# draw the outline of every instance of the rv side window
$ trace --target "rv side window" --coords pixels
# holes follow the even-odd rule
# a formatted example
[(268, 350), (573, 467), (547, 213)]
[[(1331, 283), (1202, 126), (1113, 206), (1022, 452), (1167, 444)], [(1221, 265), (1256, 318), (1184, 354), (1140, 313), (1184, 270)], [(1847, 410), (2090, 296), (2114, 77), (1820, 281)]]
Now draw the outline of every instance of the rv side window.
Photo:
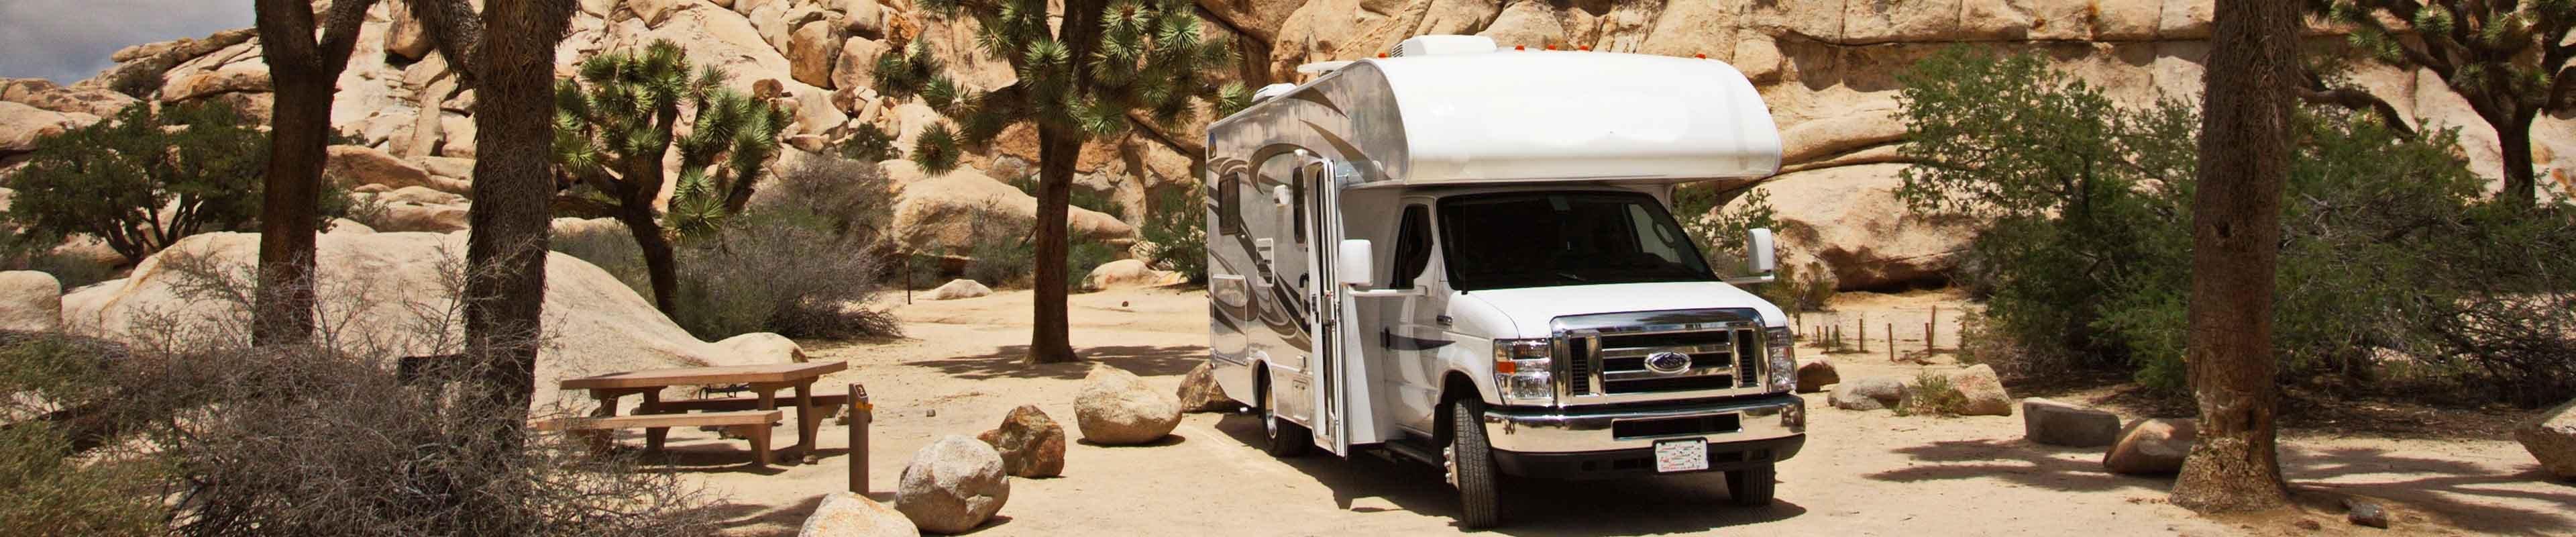
[(1415, 281), (1425, 270), (1433, 247), (1428, 207), (1423, 205), (1408, 205), (1402, 212), (1393, 269), (1388, 287), (1394, 289), (1410, 289), (1415, 287)]
[(1322, 169), (1320, 165), (1311, 165), (1300, 168), (1298, 173), (1294, 174), (1290, 182), (1293, 223), (1292, 221), (1294, 243), (1302, 246), (1308, 244), (1306, 189), (1310, 181), (1320, 180)]
[(1240, 185), (1242, 174), (1238, 172), (1232, 172), (1223, 176), (1213, 196), (1218, 205), (1215, 218), (1217, 231), (1219, 235), (1241, 235), (1240, 223), (1241, 217), (1238, 211), (1242, 194)]

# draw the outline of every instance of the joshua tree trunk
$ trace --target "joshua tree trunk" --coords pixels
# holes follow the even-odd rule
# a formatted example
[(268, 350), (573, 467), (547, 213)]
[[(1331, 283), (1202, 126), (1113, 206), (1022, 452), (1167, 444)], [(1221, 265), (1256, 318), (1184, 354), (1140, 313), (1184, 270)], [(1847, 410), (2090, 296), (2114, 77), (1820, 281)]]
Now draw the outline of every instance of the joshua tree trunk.
[(2533, 167), (2533, 157), (2530, 147), (2530, 124), (2540, 109), (2534, 108), (2516, 110), (2510, 117), (2487, 121), (2495, 128), (2499, 143), (2503, 170), (2503, 186), (2502, 197), (2514, 207), (2529, 207), (2537, 205), (2536, 179)]
[(564, 35), (573, 6), (570, 0), (525, 0), (489, 3), (482, 17), (486, 29), (473, 61), (478, 102), (475, 115), (479, 158), (476, 164), (467, 253), (468, 275), (464, 289), (467, 354), (481, 360), (476, 383), (497, 410), (515, 416), (526, 412), (535, 388), (534, 374), (541, 333), (549, 237), (548, 200), (554, 190), (549, 171), (553, 130), (554, 48)]
[[(1032, 337), (1028, 359), (1031, 364), (1078, 361), (1069, 343), (1067, 296), (1070, 276), (1067, 261), (1069, 238), (1067, 220), (1074, 169), (1085, 136), (1072, 128), (1040, 125), (1040, 178), (1035, 226), (1035, 293)], [(1071, 58), (1089, 58), (1098, 43), (1104, 6), (1097, 0), (1066, 0), (1058, 40), (1067, 44)], [(1090, 69), (1075, 69), (1074, 84), (1077, 95), (1090, 84)]]
[(272, 140), (263, 185), (258, 281), (252, 339), (258, 345), (289, 345), (309, 342), (315, 321), (314, 263), (319, 201), (336, 81), (352, 51), (364, 13), (375, 0), (351, 0), (332, 5), (318, 41), (311, 3), (293, 0), (262, 0), (255, 4), (256, 24), (273, 81)]
[(646, 203), (619, 205), (618, 220), (628, 228), (637, 244), (646, 264), (654, 301), (657, 309), (667, 315), (676, 314), (676, 272), (673, 246), (661, 228), (650, 205)]
[(2193, 285), (2189, 308), (2187, 364), (2199, 412), (2197, 440), (2170, 497), (2173, 504), (2204, 512), (2261, 510), (2285, 504), (2286, 492), (2278, 467), (2275, 430), (2277, 361), (2272, 348), (2272, 311), (2280, 229), (2278, 218), (2291, 159), (2293, 90), (2300, 64), (2297, 55), (2298, 3), (2264, 0), (2221, 0), (2216, 6), (2199, 151), (2199, 184), (2194, 207)]
[(1041, 166), (1034, 225), (1035, 257), (1033, 329), (1028, 358), (1031, 364), (1069, 362), (1079, 359), (1069, 345), (1068, 312), (1067, 300), (1069, 272), (1067, 264), (1069, 196), (1076, 157), (1080, 149), (1080, 142), (1072, 137), (1055, 133), (1053, 128), (1041, 128), (1040, 157)]

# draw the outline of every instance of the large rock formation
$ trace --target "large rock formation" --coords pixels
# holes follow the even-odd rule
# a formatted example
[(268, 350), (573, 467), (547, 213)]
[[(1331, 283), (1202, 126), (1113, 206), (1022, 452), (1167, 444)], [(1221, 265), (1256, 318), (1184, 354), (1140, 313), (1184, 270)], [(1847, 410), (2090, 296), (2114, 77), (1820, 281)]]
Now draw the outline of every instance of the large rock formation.
[[(353, 350), (380, 349), (387, 358), (458, 352), (462, 322), (454, 316), (452, 289), (464, 257), (465, 234), (399, 233), (327, 233), (318, 237), (316, 261), (322, 317), (330, 323), (348, 327), (334, 336), (340, 345)], [(698, 340), (669, 320), (617, 278), (586, 262), (558, 252), (547, 258), (548, 283), (544, 299), (549, 342), (539, 355), (537, 403), (587, 404), (587, 397), (557, 399), (556, 383), (564, 378), (642, 369), (756, 362), (777, 363), (795, 360), (793, 345), (778, 346), (779, 339), (745, 336), (713, 344)], [(79, 289), (62, 298), (64, 326), (70, 333), (133, 343), (168, 341), (191, 343), (247, 333), (248, 309), (244, 304), (189, 294), (186, 287), (209, 276), (247, 281), (258, 255), (258, 234), (212, 233), (192, 236), (140, 262), (129, 277)]]
[[(1405, 37), (1424, 34), (1482, 34), (1505, 45), (1705, 57), (1730, 62), (1754, 80), (1786, 142), (1785, 173), (1765, 181), (1785, 227), (1783, 241), (1789, 264), (1821, 263), (1845, 289), (1879, 289), (1941, 282), (1968, 238), (1962, 224), (1913, 216), (1892, 196), (1905, 131), (1897, 111), (1895, 73), (1936, 50), (1963, 43), (1989, 52), (2035, 52), (2129, 107), (2196, 94), (2208, 45), (2209, 0), (2064, 0), (1507, 2), (1500, 0), (1199, 0), (1211, 36), (1232, 39), (1244, 65), (1231, 74), (1252, 85), (1302, 81), (1299, 63), (1374, 57)], [(905, 152), (928, 126), (952, 121), (913, 100), (888, 98), (871, 91), (876, 58), (921, 43), (971, 90), (988, 91), (1017, 82), (1008, 64), (977, 50), (975, 23), (929, 14), (915, 3), (872, 0), (584, 0), (555, 59), (557, 74), (569, 76), (584, 59), (665, 38), (681, 44), (693, 60), (727, 69), (726, 85), (794, 109), (790, 138), (811, 145), (844, 140), (862, 124), (895, 134)], [(270, 86), (255, 32), (240, 28), (200, 38), (139, 45), (115, 53), (117, 64), (91, 79), (65, 85), (14, 81), (0, 82), (0, 164), (40, 134), (94, 122), (128, 103), (225, 102), (259, 118), (267, 115)], [(362, 146), (411, 159), (473, 156), (473, 100), (407, 15), (390, 2), (372, 8), (339, 86), (331, 124)], [(965, 210), (993, 204), (1023, 216), (1034, 201), (992, 177), (1014, 178), (1035, 171), (1035, 133), (1023, 124), (963, 156), (969, 170), (925, 178), (903, 163), (891, 166), (907, 203), (894, 232), (908, 249), (954, 241)], [(1195, 189), (1206, 113), (1170, 128), (1141, 121), (1136, 132), (1087, 144), (1076, 160), (1077, 188), (1100, 193), (1133, 210), (1148, 209), (1147, 192)], [(2494, 134), (2462, 99), (2429, 74), (2356, 61), (2350, 76), (2408, 116), (2462, 129), (2463, 152), (2480, 175), (2497, 176), (2501, 154)], [(2535, 124), (2534, 153), (2546, 169), (2576, 168), (2576, 120), (2546, 115)], [(1083, 240), (1114, 242), (1131, 238), (1134, 230), (1110, 215), (1078, 210), (1070, 219)], [(2341, 47), (2332, 27), (2318, 26), (2313, 45)]]

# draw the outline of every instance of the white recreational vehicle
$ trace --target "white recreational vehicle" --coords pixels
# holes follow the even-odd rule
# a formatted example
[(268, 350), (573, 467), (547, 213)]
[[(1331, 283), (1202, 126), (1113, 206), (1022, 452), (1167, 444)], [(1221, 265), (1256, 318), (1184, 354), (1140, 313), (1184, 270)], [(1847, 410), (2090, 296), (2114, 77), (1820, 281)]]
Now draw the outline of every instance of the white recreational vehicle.
[(1461, 495), (1465, 526), (1497, 524), (1497, 474), (1576, 478), (1723, 470), (1735, 502), (1757, 506), (1771, 501), (1774, 464), (1797, 454), (1804, 442), (1804, 403), (1794, 395), (1790, 333), (1782, 310), (1733, 285), (1771, 281), (1770, 233), (1759, 229), (1748, 236), (1752, 277), (1721, 279), (1667, 209), (1676, 184), (1703, 181), (1753, 181), (1778, 171), (1782, 143), (1763, 101), (1740, 71), (1715, 60), (1612, 53), (1496, 49), (1492, 41), (1472, 36), (1422, 36), (1404, 41), (1389, 57), (1309, 66), (1312, 82), (1264, 88), (1250, 107), (1209, 126), (1207, 194), (1212, 367), (1226, 392), (1253, 401), (1264, 421), (1269, 453), (1288, 457), (1316, 447), (1343, 456), (1367, 450), (1441, 465)]

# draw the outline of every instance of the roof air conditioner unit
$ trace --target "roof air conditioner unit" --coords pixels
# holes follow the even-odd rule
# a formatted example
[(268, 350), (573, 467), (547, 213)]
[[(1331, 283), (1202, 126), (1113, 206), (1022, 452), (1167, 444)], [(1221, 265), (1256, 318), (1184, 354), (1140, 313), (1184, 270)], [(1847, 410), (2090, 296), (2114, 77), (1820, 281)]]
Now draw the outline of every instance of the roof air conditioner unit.
[(1498, 45), (1488, 37), (1470, 35), (1424, 35), (1406, 39), (1399, 43), (1390, 57), (1413, 57), (1430, 55), (1487, 53), (1497, 51)]

